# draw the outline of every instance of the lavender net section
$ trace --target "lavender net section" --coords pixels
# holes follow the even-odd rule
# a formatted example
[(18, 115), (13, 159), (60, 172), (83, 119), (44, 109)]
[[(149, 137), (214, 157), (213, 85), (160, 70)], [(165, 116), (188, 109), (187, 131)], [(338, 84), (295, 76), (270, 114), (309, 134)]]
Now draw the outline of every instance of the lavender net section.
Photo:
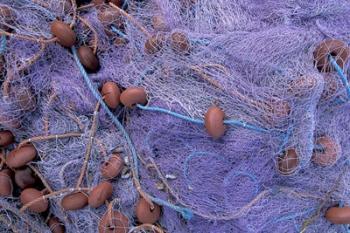
[[(0, 120), (1, 129), (9, 129), (15, 134), (17, 142), (36, 136), (81, 132), (81, 137), (35, 142), (40, 159), (32, 163), (55, 191), (75, 186), (83, 163), (89, 137), (96, 100), (88, 88), (70, 50), (55, 43), (39, 43), (22, 37), (38, 38), (45, 40), (51, 39), (50, 24), (56, 18), (73, 25), (78, 39), (76, 46), (97, 46), (97, 56), (101, 66), (98, 72), (88, 74), (97, 90), (107, 81), (113, 81), (123, 89), (133, 86), (141, 86), (148, 92), (148, 107), (158, 107), (201, 121), (210, 106), (217, 105), (225, 112), (226, 120), (237, 120), (265, 130), (263, 132), (227, 124), (226, 134), (218, 140), (213, 140), (208, 134), (203, 124), (197, 124), (162, 113), (143, 110), (137, 107), (130, 109), (120, 106), (112, 113), (123, 123), (135, 146), (139, 159), (140, 182), (143, 189), (151, 195), (178, 206), (190, 209), (194, 216), (191, 220), (185, 220), (175, 209), (163, 207), (159, 225), (167, 232), (302, 232), (347, 232), (347, 225), (333, 225), (323, 217), (327, 208), (341, 204), (350, 205), (349, 147), (350, 117), (348, 96), (340, 76), (334, 71), (326, 73), (315, 68), (314, 51), (323, 39), (339, 39), (350, 45), (350, 3), (346, 1), (316, 0), (304, 1), (240, 0), (161, 0), (127, 1), (128, 19), (106, 4), (79, 10), (78, 15), (89, 23), (90, 27), (74, 16), (76, 12), (70, 1), (56, 1), (2, 0), (0, 6), (7, 6), (12, 12), (11, 17), (0, 17), (0, 26), (5, 25), (15, 36), (6, 36), (6, 44), (0, 54), (0, 75), (1, 79)], [(131, 229), (138, 224), (134, 210), (139, 194), (132, 180), (131, 168), (135, 165), (129, 159), (131, 151), (122, 133), (114, 126), (105, 110), (101, 109), (98, 116), (98, 127), (83, 185), (92, 188), (102, 180), (99, 170), (102, 163), (108, 159), (113, 151), (118, 150), (127, 163), (120, 178), (113, 180), (114, 208), (128, 217)], [(34, 214), (17, 212), (21, 206), (18, 197), (0, 198), (0, 232), (28, 229), (29, 232), (50, 232), (42, 218)], [(101, 217), (106, 211), (106, 206), (95, 209), (89, 207), (76, 211), (63, 211), (60, 205), (62, 195), (50, 199), (50, 211), (64, 223), (67, 232), (96, 232)], [(322, 137), (330, 137), (336, 145), (335, 160), (330, 166), (319, 166), (314, 161), (313, 156), (320, 146), (317, 140)], [(293, 175), (285, 176), (278, 171), (279, 157), (290, 148), (294, 148), (300, 161)], [(186, 54), (174, 50), (171, 37), (175, 31), (186, 35), (190, 49)], [(150, 36), (156, 35), (159, 51), (149, 55), (144, 48), (149, 35), (136, 26), (135, 21), (149, 32)], [(100, 17), (106, 10), (117, 16), (113, 23)], [(343, 66), (344, 75), (349, 77), (350, 61)], [(32, 65), (27, 63), (40, 54)]]

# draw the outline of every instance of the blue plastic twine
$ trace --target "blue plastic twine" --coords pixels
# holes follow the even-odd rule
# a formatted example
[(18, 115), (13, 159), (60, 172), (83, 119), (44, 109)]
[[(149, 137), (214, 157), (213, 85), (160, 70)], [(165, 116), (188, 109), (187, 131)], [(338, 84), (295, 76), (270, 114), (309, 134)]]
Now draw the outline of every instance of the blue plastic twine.
[[(165, 109), (157, 107), (142, 106), (142, 105), (137, 104), (137, 107), (142, 110), (157, 112), (159, 112), (167, 114), (183, 120), (197, 124), (205, 125), (204, 124), (204, 120), (198, 119), (194, 119), (190, 117), (182, 115), (178, 113), (173, 112), (170, 110)], [(263, 132), (264, 133), (268, 132), (268, 130), (263, 128), (258, 127), (250, 124), (243, 121), (231, 119), (229, 120), (224, 120), (224, 123), (228, 125), (236, 126), (240, 127), (259, 132)]]
[(137, 107), (142, 110), (157, 112), (164, 113), (175, 117), (183, 120), (191, 122), (197, 124), (204, 124), (204, 121), (199, 119), (194, 119), (190, 117), (186, 116), (173, 112), (170, 110), (165, 109), (157, 107), (153, 107), (145, 106), (138, 104), (137, 103)]
[(86, 71), (80, 62), (78, 57), (77, 52), (75, 47), (72, 47), (72, 52), (75, 60), (81, 73), (83, 76), (84, 80), (88, 86), (90, 90), (94, 96), (95, 97), (112, 120), (112, 121), (122, 133), (126, 140), (131, 152), (134, 162), (135, 170), (137, 178), (138, 176), (138, 167), (137, 156), (135, 148), (130, 138), (125, 129), (119, 121), (113, 114), (103, 100), (102, 97), (98, 91), (94, 88), (93, 84), (89, 78), (87, 73)]
[(6, 36), (4, 35), (1, 36), (0, 51), (0, 55), (1, 55), (5, 52), (6, 48)]
[[(119, 121), (113, 114), (103, 100), (99, 92), (94, 88), (93, 84), (89, 78), (86, 71), (80, 62), (78, 57), (76, 48), (74, 46), (71, 48), (73, 55), (74, 59), (87, 85), (91, 92), (101, 105), (105, 111), (112, 120), (112, 121), (122, 133), (131, 151), (131, 154), (133, 158), (134, 167), (135, 169), (136, 177), (138, 177), (138, 163), (136, 150), (128, 134), (123, 126)], [(179, 207), (163, 200), (155, 197), (149, 196), (150, 199), (157, 204), (168, 207), (180, 213), (184, 219), (189, 220), (192, 218), (193, 214), (191, 210), (187, 208)]]
[(347, 78), (342, 69), (337, 63), (335, 59), (330, 55), (329, 54), (329, 59), (332, 65), (340, 77), (343, 84), (345, 88), (347, 93), (348, 99), (350, 99), (350, 86)]
[(183, 218), (187, 220), (188, 220), (192, 219), (193, 215), (193, 214), (192, 210), (174, 205), (161, 199), (153, 197), (151, 197), (152, 201), (162, 206), (166, 206), (180, 213)]
[(116, 27), (112, 25), (111, 28), (112, 32), (116, 33), (117, 34), (125, 39), (127, 39), (126, 33), (125, 35), (122, 31), (121, 31), (116, 28)]

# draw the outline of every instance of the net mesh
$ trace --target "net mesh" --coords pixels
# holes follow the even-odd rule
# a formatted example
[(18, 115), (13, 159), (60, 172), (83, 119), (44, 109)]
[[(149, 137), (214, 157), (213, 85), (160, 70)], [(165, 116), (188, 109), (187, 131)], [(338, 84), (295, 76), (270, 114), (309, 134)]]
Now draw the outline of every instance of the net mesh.
[[(129, 232), (347, 232), (347, 225), (331, 224), (324, 216), (328, 208), (334, 206), (350, 205), (348, 159), (349, 143), (349, 88), (347, 81), (350, 69), (350, 32), (350, 3), (346, 0), (277, 1), (263, 0), (178, 0), (112, 1), (125, 10), (119, 10), (106, 3), (83, 5), (80, 1), (2, 0), (0, 6), (0, 77), (1, 84), (0, 113), (0, 128), (12, 131), (18, 144), (28, 138), (43, 137), (32, 142), (38, 152), (38, 158), (29, 164), (35, 167), (54, 192), (76, 187), (88, 147), (92, 148), (81, 186), (90, 189), (103, 181), (99, 167), (117, 151), (126, 163), (121, 175), (113, 180), (113, 201), (96, 209), (89, 207), (72, 211), (63, 211), (60, 202), (67, 192), (49, 197), (50, 214), (57, 217), (65, 226), (67, 232), (98, 232), (98, 226), (103, 215), (112, 209), (125, 215), (129, 221)], [(94, 88), (99, 90), (106, 81), (113, 81), (122, 89), (138, 86), (146, 90), (148, 98), (147, 107), (156, 107), (202, 121), (209, 107), (216, 105), (224, 111), (226, 120), (238, 120), (241, 124), (227, 124), (224, 136), (217, 140), (212, 139), (203, 125), (159, 112), (119, 106), (112, 112), (126, 129), (136, 149), (138, 157), (138, 168), (131, 157), (132, 151), (122, 131), (113, 124), (105, 108), (98, 109), (96, 126), (93, 119), (97, 101), (86, 84), (70, 50), (59, 45), (51, 33), (50, 25), (56, 18), (71, 26), (78, 37), (75, 47), (88, 46), (96, 52), (100, 65), (98, 72), (88, 73)], [(16, 188), (12, 198), (0, 197), (0, 232), (50, 232), (43, 215), (34, 214), (29, 211), (20, 212), (19, 192)], [(135, 182), (134, 169), (138, 169), (140, 186), (145, 193), (167, 202), (163, 207), (160, 221), (151, 226), (140, 224), (135, 216), (135, 206), (140, 194)], [(188, 220), (178, 213), (177, 205), (192, 211), (193, 218)], [(74, 137), (58, 137), (73, 132), (82, 134)], [(97, 129), (91, 146), (89, 142), (94, 126)], [(340, 42), (324, 43), (326, 39)], [(14, 144), (5, 151), (15, 149)], [(297, 159), (288, 157), (296, 154)]]

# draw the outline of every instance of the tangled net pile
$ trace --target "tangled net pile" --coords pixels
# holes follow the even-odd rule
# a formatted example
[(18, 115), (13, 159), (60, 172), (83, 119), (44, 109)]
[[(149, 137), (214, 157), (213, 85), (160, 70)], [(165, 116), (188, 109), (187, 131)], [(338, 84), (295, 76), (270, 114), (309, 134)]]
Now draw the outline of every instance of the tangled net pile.
[(170, 232), (349, 232), (350, 219), (338, 219), (340, 211), (349, 218), (350, 194), (349, 144), (350, 136), (350, 86), (348, 82), (350, 67), (350, 2), (346, 0), (146, 0), (81, 1), (71, 0), (0, 0), (0, 76), (1, 80), (0, 117), (0, 143), (1, 147), (0, 178), (0, 232)]

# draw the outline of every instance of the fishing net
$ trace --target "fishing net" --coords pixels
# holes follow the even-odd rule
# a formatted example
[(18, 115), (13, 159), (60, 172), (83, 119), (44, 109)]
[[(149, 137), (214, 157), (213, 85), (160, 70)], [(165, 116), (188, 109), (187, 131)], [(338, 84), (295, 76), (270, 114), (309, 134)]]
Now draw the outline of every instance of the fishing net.
[[(29, 143), (35, 146), (38, 155), (24, 166), (31, 168), (39, 182), (35, 186), (49, 203), (49, 209), (40, 214), (32, 212), (29, 205), (23, 205), (20, 195), (24, 191), (15, 183), (10, 197), (0, 197), (0, 232), (53, 232), (50, 220), (54, 215), (68, 232), (311, 232), (349, 232), (348, 224), (334, 224), (324, 217), (330, 207), (342, 207), (350, 205), (349, 192), (349, 107), (350, 89), (347, 78), (350, 70), (350, 30), (350, 3), (346, 1), (319, 0), (305, 1), (233, 0), (167, 0), (81, 1), (1, 0), (0, 5), (0, 121), (1, 131), (10, 130), (15, 137), (15, 143), (2, 149), (0, 169), (20, 170), (7, 164), (10, 153)], [(101, 167), (117, 154), (124, 165), (117, 177), (109, 180), (113, 188), (112, 196), (101, 207), (84, 206), (75, 210), (66, 210), (62, 204), (65, 197), (78, 191), (90, 195), (95, 187), (107, 179), (101, 173)], [(106, 82), (115, 82), (123, 93), (133, 87), (142, 87), (147, 95), (147, 105), (137, 104), (131, 108), (121, 105), (111, 110), (104, 103), (107, 97), (100, 94)], [(206, 124), (207, 111), (214, 105), (224, 112), (224, 133), (217, 139), (213, 138)], [(161, 218), (149, 223), (140, 221), (136, 208), (140, 199), (161, 206)], [(72, 47), (61, 46), (62, 38), (52, 33), (52, 23), (57, 19), (75, 32), (77, 39)], [(79, 48), (88, 46), (98, 61), (97, 70), (90, 70), (79, 56)], [(121, 228), (106, 227), (102, 224), (112, 214), (120, 224), (126, 221), (126, 226)]]

